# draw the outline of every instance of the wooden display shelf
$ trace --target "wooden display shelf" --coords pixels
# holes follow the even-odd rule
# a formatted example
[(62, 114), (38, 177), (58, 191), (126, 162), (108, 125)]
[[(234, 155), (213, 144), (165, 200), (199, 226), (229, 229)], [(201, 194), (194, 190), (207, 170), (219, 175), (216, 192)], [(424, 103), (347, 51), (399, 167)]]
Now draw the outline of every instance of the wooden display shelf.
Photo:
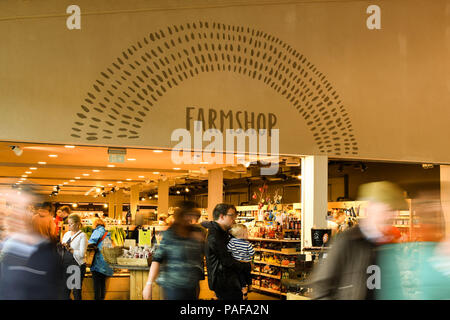
[(252, 288), (253, 289), (254, 289), (267, 292), (280, 295), (286, 295), (286, 293), (282, 293), (281, 291), (271, 289), (253, 285)]
[(285, 266), (280, 264), (276, 264), (264, 261), (259, 260), (255, 260), (252, 262), (259, 264), (264, 264), (278, 267), (291, 268), (295, 268), (295, 266)]
[(328, 247), (306, 247), (302, 249), (305, 250), (309, 250), (313, 251), (318, 250), (328, 249)]
[(281, 280), (281, 275), (277, 276), (264, 273), (258, 272), (256, 272), (252, 271), (251, 274), (261, 276), (267, 277), (279, 280)]
[(278, 242), (295, 243), (300, 243), (301, 241), (302, 240), (297, 240), (281, 239), (277, 239), (259, 238), (249, 237), (248, 240), (255, 241), (265, 241)]
[(277, 254), (286, 255), (296, 255), (300, 254), (300, 252), (290, 253), (283, 252), (278, 250), (273, 250), (260, 248), (256, 248), (253, 250), (261, 252), (265, 252)]

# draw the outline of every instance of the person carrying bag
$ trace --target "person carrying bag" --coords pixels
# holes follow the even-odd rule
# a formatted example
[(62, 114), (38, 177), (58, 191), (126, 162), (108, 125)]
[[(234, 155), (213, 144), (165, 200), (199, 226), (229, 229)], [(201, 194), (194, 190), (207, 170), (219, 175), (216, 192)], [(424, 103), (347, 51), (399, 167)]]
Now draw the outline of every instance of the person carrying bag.
[(97, 219), (94, 224), (94, 229), (92, 234), (88, 242), (89, 246), (96, 248), (95, 254), (93, 256), (92, 263), (90, 269), (92, 275), (94, 286), (94, 290), (95, 300), (104, 300), (106, 293), (106, 279), (114, 274), (113, 270), (105, 260), (101, 251), (105, 240), (108, 239), (111, 241), (111, 238), (108, 232), (106, 231), (104, 222), (100, 219)]
[[(87, 245), (87, 239), (85, 233), (80, 230), (81, 226), (81, 219), (77, 214), (73, 214), (68, 217), (69, 231), (64, 235), (62, 243), (60, 247), (60, 253), (64, 270), (64, 278), (65, 282), (64, 291), (64, 299), (71, 300), (70, 295), (72, 291), (75, 300), (81, 300), (82, 284), (86, 271), (85, 257)], [(73, 278), (77, 276), (78, 274), (79, 278)]]

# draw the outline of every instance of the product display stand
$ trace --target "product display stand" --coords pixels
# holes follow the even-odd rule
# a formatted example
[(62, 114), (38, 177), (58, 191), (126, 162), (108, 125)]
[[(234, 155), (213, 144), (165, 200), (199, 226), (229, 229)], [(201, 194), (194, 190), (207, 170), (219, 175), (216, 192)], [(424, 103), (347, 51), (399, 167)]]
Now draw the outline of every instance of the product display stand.
[[(117, 269), (128, 269), (130, 276), (130, 300), (143, 300), (143, 291), (146, 285), (147, 280), (150, 267), (140, 266), (131, 266), (111, 265), (112, 268)], [(152, 283), (152, 300), (160, 300), (161, 298), (160, 286), (156, 283)]]

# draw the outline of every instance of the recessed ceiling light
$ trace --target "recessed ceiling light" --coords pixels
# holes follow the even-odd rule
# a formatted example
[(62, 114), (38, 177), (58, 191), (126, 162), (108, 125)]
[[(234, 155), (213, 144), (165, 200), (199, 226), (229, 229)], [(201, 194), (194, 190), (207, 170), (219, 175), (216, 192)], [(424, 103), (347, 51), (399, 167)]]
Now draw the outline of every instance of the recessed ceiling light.
[(129, 178), (125, 180), (130, 181), (133, 180)]
[(134, 158), (129, 158), (126, 160), (131, 161), (136, 161), (136, 159)]
[(208, 162), (200, 162), (200, 164), (208, 164)]
[(87, 173), (85, 173), (81, 175), (85, 176), (89, 176), (91, 175)]
[(70, 180), (70, 182), (75, 182), (75, 180)]
[(108, 186), (112, 186), (114, 184), (108, 184)]
[(25, 178), (20, 178), (20, 180), (25, 181), (27, 179)]
[(180, 170), (180, 168), (173, 168), (173, 170)]
[(101, 191), (101, 189), (100, 188), (96, 188), (96, 191), (97, 193)]
[(51, 154), (48, 156), (52, 158), (57, 158), (58, 156), (59, 155)]
[(157, 153), (161, 153), (164, 151), (160, 150), (153, 150), (153, 152)]
[(108, 163), (107, 167), (112, 167), (110, 168), (115, 167), (115, 165), (109, 164)]
[(28, 174), (32, 174), (32, 172), (31, 171), (27, 171), (24, 173)]
[(29, 176), (27, 175), (22, 175), (22, 177), (26, 178), (27, 177)]
[(63, 184), (68, 184), (68, 182), (64, 182)]
[(153, 172), (153, 174), (158, 175), (160, 173), (158, 172)]
[(72, 145), (65, 145), (65, 148), (72, 149), (76, 147)]
[(37, 163), (41, 165), (46, 165), (47, 163), (48, 162), (41, 161)]
[(146, 177), (144, 176), (139, 176), (139, 178), (143, 179), (144, 178)]
[(117, 181), (117, 183), (124, 183), (121, 181)]
[(101, 171), (97, 169), (95, 169), (91, 171), (95, 172), (99, 172)]
[(35, 167), (31, 167), (28, 169), (33, 170), (37, 170), (37, 168)]
[(75, 177), (75, 179), (82, 179), (79, 177)]

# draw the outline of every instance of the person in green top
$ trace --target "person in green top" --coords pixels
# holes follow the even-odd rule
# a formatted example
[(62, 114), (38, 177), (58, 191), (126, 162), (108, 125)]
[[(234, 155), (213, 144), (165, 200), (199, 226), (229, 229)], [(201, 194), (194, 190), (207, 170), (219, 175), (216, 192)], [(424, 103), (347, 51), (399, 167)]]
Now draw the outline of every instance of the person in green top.
[(152, 283), (156, 281), (163, 288), (163, 295), (165, 300), (194, 300), (198, 299), (199, 289), (199, 281), (204, 279), (204, 241), (206, 234), (206, 230), (202, 227), (196, 224), (201, 215), (200, 211), (195, 203), (190, 201), (179, 203), (174, 215), (174, 222), (169, 229), (165, 231), (161, 242), (152, 257), (152, 262), (146, 286), (143, 292), (143, 296), (145, 300), (151, 300), (152, 296)]

